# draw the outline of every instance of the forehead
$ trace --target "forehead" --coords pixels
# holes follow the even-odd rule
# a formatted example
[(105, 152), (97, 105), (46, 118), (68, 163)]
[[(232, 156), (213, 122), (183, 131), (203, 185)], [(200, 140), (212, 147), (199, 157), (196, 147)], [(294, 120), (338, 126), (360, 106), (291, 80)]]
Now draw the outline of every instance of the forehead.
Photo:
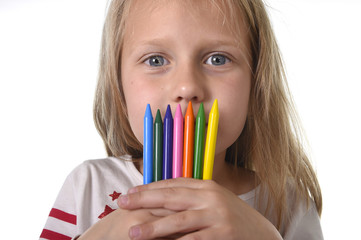
[[(137, 25), (137, 23), (143, 24), (152, 17), (160, 12), (164, 15), (175, 16), (173, 15), (178, 14), (182, 17), (187, 16), (184, 20), (190, 22), (191, 20), (195, 24), (199, 24), (203, 19), (215, 25), (215, 27), (221, 27), (225, 31), (231, 32), (235, 38), (241, 39), (246, 33), (246, 27), (239, 2), (234, 0), (157, 0), (132, 0), (127, 2), (130, 4), (127, 14), (125, 12), (126, 17), (125, 26), (129, 33), (133, 32)], [(167, 22), (163, 22), (163, 24), (167, 24)]]
[(185, 12), (189, 13), (191, 15), (198, 15), (202, 10), (206, 10), (213, 14), (221, 12), (224, 12), (226, 6), (230, 5), (230, 1), (214, 0), (131, 0), (127, 2), (130, 4), (129, 11), (132, 12), (136, 12), (144, 14), (158, 10), (164, 8), (168, 8), (177, 7)]

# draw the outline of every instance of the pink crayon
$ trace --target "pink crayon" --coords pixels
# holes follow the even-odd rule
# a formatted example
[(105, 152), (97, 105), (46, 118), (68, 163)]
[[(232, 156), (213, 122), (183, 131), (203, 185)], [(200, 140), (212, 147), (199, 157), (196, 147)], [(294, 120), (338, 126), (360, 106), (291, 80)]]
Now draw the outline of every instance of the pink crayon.
[(173, 133), (173, 178), (182, 177), (182, 173), (183, 169), (182, 170), (183, 154), (183, 119), (182, 112), (180, 104), (178, 104), (175, 114), (174, 118)]

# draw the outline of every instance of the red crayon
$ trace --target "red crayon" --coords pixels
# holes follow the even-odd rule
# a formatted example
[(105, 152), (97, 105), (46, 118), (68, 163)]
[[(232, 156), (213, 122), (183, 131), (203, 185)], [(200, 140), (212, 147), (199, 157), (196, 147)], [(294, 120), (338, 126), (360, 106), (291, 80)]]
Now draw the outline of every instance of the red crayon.
[(183, 177), (185, 177), (192, 178), (193, 174), (193, 162), (194, 140), (194, 116), (193, 111), (192, 104), (193, 103), (189, 102), (186, 113), (184, 119), (184, 133), (183, 164)]

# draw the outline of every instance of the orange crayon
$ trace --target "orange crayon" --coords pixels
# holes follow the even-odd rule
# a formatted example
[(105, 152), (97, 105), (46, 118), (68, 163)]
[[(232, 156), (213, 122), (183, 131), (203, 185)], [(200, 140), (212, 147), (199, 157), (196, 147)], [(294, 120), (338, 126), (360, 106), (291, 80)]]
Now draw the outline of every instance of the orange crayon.
[(192, 178), (193, 174), (193, 162), (194, 140), (194, 116), (193, 111), (192, 104), (193, 103), (189, 102), (186, 113), (184, 119), (184, 144), (183, 153), (183, 177), (185, 177)]

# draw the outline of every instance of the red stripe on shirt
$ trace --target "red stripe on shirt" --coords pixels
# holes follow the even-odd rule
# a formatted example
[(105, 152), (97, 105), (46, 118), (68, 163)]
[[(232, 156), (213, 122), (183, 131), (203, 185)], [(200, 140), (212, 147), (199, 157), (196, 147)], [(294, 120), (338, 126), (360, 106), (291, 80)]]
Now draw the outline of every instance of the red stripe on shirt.
[(77, 225), (76, 224), (76, 215), (70, 214), (55, 208), (53, 208), (48, 216), (53, 217), (62, 221), (67, 222), (71, 224)]
[(72, 238), (68, 236), (52, 231), (51, 230), (43, 229), (42, 233), (40, 237), (41, 238), (47, 239), (50, 240), (71, 240)]

